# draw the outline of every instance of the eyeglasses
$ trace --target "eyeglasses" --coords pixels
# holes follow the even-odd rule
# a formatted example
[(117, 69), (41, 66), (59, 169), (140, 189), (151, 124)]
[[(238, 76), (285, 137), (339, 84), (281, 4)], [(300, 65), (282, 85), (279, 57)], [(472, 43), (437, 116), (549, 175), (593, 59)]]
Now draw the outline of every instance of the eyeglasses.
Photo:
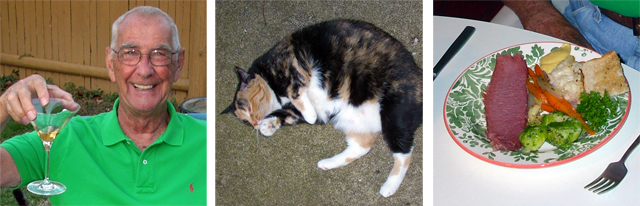
[[(117, 55), (119, 61), (123, 64), (131, 66), (135, 66), (139, 63), (141, 59), (143, 54), (138, 50), (131, 48), (122, 48), (118, 51), (111, 48)], [(149, 60), (152, 65), (157, 66), (164, 66), (169, 65), (172, 61), (172, 56), (178, 52), (172, 53), (168, 50), (162, 49), (155, 49), (148, 53), (144, 55), (147, 55)]]

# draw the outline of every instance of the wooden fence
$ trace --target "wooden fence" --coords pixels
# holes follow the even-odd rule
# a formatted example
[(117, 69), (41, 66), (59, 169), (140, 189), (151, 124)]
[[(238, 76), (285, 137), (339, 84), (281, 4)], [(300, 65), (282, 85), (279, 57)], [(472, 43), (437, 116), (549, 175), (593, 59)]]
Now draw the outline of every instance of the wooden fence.
[(151, 1), (137, 0), (106, 1), (102, 0), (47, 0), (41, 1), (25, 0), (0, 0), (0, 45), (1, 49), (0, 60), (0, 74), (9, 75), (17, 69), (20, 79), (37, 72), (63, 89), (66, 82), (92, 90), (102, 89), (105, 93), (117, 92), (116, 85), (109, 80), (105, 60), (105, 48), (109, 46), (111, 35), (111, 25), (120, 15), (137, 6), (148, 5), (160, 8), (173, 18), (178, 28), (182, 47), (186, 50), (184, 66), (180, 74), (180, 80), (174, 84), (172, 95), (180, 103), (188, 98), (206, 96), (206, 0), (190, 1), (166, 0)]

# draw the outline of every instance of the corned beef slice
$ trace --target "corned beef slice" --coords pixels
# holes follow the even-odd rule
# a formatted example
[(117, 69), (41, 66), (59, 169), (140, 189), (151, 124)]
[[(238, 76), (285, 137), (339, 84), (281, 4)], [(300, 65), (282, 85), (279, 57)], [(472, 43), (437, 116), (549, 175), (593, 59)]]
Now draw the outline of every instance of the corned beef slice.
[(515, 54), (514, 56), (508, 55), (497, 55), (495, 68), (489, 84), (483, 94), (487, 127), (486, 134), (492, 145), (494, 150), (519, 150), (522, 146), (518, 138), (525, 127), (527, 122), (527, 106), (528, 92), (526, 87), (526, 83), (528, 75), (526, 62), (521, 54)]

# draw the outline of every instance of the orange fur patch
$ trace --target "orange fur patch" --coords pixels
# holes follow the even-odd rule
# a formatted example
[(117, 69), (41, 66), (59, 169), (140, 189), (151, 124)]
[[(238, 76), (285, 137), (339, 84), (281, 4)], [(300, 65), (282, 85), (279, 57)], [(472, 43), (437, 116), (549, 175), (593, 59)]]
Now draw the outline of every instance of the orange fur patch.
[[(291, 99), (292, 104), (294, 104), (297, 109), (302, 112), (303, 111), (305, 111), (305, 109), (303, 101), (299, 98), (295, 99)], [(306, 92), (306, 87), (305, 89), (301, 89), (299, 93), (302, 93)]]
[(390, 175), (399, 175), (400, 172), (403, 168), (406, 169), (408, 168), (410, 162), (411, 156), (409, 156), (405, 159), (404, 164), (398, 157), (394, 157), (394, 166)]
[(361, 147), (365, 148), (369, 148), (373, 145), (379, 134), (380, 133), (349, 133), (348, 132), (347, 137), (352, 139), (356, 141)]
[(236, 102), (245, 101), (249, 103), (248, 108), (241, 108), (236, 104), (237, 109), (235, 113), (238, 118), (242, 119), (247, 121), (255, 127), (264, 117), (266, 115), (271, 112), (270, 102), (272, 101), (269, 87), (265, 80), (258, 75), (256, 78), (250, 81), (245, 89), (238, 92)]
[(338, 91), (338, 95), (342, 98), (343, 101), (348, 101), (348, 100), (350, 96), (350, 88), (351, 80), (348, 75), (343, 80)]
[(345, 161), (346, 163), (350, 163), (357, 159), (358, 158), (346, 158)]

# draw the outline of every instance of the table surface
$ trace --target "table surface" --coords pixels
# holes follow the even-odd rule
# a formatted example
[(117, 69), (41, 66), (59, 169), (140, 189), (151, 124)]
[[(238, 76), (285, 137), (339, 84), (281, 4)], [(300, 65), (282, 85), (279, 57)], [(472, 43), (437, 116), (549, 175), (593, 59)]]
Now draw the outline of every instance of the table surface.
[(510, 46), (524, 43), (544, 41), (563, 41), (552, 37), (524, 30), (491, 23), (457, 18), (434, 16), (433, 21), (433, 54), (434, 65), (440, 59), (451, 44), (466, 26), (474, 26), (476, 31), (467, 42), (445, 67), (433, 84), (433, 191), (434, 205), (612, 205), (640, 205), (640, 151), (634, 151), (626, 161), (626, 165), (629, 171), (623, 181), (614, 189), (606, 193), (598, 195), (582, 188), (601, 174), (609, 163), (618, 161), (640, 132), (640, 102), (635, 100), (640, 94), (640, 72), (623, 65), (625, 75), (629, 83), (632, 99), (628, 117), (619, 131), (612, 139), (594, 152), (570, 162), (551, 167), (528, 169), (512, 168), (493, 164), (474, 157), (458, 146), (447, 131), (443, 117), (444, 100), (451, 85), (464, 70), (476, 61), (491, 53)]

